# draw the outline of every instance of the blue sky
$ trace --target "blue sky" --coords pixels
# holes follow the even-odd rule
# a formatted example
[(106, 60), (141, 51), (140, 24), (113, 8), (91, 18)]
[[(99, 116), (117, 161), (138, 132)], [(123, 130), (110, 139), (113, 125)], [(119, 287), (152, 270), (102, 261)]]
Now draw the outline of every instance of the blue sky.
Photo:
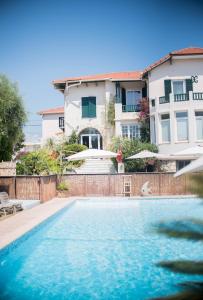
[[(65, 77), (115, 71), (140, 70), (166, 54), (170, 51), (191, 46), (203, 47), (203, 1), (173, 0), (168, 1), (148, 0), (143, 1), (133, 0), (104, 0), (100, 1), (94, 0), (57, 0), (0, 0), (0, 26), (1, 30), (0, 45), (0, 73), (4, 73), (13, 81), (17, 81), (24, 101), (31, 125), (38, 124), (40, 119), (35, 113), (42, 109), (63, 105), (63, 95), (55, 90), (51, 84), (52, 80)], [(39, 134), (39, 127), (27, 127), (28, 131)]]

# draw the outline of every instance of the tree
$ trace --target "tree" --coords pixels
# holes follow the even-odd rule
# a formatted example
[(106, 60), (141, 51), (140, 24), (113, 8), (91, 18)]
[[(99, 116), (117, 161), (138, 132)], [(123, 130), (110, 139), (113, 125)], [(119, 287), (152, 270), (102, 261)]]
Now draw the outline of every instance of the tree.
[(145, 170), (149, 160), (142, 160), (144, 159), (136, 160), (125, 160), (126, 158), (135, 154), (143, 150), (148, 150), (154, 152), (158, 152), (158, 150), (156, 146), (152, 144), (148, 143), (143, 143), (138, 139), (134, 139), (132, 140), (127, 138), (118, 137), (114, 138), (113, 137), (111, 148), (112, 151), (117, 152), (120, 148), (122, 151), (125, 167), (125, 171), (128, 172), (143, 171)]
[(10, 82), (8, 78), (4, 75), (0, 75), (0, 161), (6, 161), (11, 160), (13, 153), (21, 148), (24, 137), (23, 130), (23, 126), (26, 120), (26, 115), (21, 96), (20, 95), (16, 84)]

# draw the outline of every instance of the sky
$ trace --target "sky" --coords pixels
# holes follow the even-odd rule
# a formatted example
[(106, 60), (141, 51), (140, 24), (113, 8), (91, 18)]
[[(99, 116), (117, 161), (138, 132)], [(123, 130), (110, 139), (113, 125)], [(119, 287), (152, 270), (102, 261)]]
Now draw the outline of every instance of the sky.
[(203, 47), (203, 0), (147, 0), (143, 1), (138, 0), (33, 0), (0, 0), (0, 73), (6, 74), (11, 81), (17, 82), (28, 114), (28, 122), (25, 128), (27, 136), (34, 138), (40, 135), (40, 117), (37, 112), (44, 109), (63, 105), (63, 94), (53, 88), (52, 80), (72, 76), (76, 76), (121, 71), (141, 70), (147, 66), (171, 51), (191, 46)]

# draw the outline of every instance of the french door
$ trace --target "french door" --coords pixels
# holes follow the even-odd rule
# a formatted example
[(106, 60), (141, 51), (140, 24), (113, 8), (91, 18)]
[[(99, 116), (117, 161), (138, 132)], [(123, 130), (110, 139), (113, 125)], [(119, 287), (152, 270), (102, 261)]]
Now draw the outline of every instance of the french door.
[(86, 146), (91, 149), (100, 149), (100, 134), (83, 134), (80, 136), (80, 140), (81, 144), (82, 144)]

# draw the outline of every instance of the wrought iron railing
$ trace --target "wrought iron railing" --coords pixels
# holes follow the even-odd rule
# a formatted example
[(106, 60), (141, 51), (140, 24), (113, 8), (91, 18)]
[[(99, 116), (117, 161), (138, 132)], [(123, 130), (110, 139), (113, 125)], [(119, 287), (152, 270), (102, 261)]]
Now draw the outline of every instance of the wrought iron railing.
[(164, 96), (160, 97), (159, 98), (159, 102), (160, 104), (169, 103), (170, 102), (169, 99), (168, 99)]
[(122, 105), (122, 112), (140, 112), (141, 108), (140, 104), (136, 104), (138, 105)]
[(193, 100), (203, 100), (203, 92), (196, 92), (198, 93), (193, 93)]
[(189, 94), (187, 93), (184, 93), (180, 94), (174, 94), (174, 100), (175, 102), (188, 101), (189, 99)]

